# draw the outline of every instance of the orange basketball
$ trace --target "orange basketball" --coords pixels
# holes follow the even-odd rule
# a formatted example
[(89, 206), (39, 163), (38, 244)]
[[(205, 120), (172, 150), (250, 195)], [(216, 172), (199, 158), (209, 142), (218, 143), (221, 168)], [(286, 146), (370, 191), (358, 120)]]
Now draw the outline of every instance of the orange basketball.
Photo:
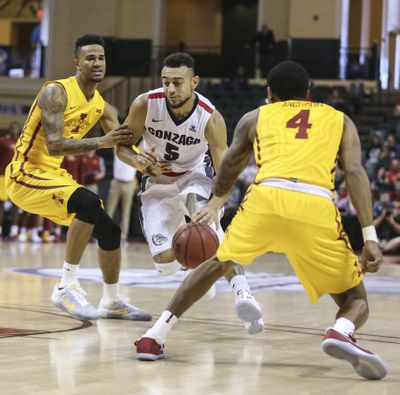
[(172, 241), (172, 246), (177, 260), (185, 267), (193, 269), (216, 254), (219, 245), (219, 241), (217, 235), (209, 225), (198, 222), (189, 222), (178, 229), (175, 234)]

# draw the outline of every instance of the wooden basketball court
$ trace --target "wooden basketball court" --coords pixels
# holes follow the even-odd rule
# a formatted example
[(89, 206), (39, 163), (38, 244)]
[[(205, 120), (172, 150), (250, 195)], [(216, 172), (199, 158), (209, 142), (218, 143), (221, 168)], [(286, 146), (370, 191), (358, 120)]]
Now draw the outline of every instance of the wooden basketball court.
[[(358, 334), (359, 344), (383, 356), (391, 371), (383, 381), (373, 382), (362, 379), (346, 364), (326, 356), (320, 349), (323, 331), (334, 322), (336, 307), (329, 297), (323, 297), (317, 305), (310, 305), (306, 296), (299, 286), (285, 258), (279, 255), (268, 255), (258, 259), (249, 269), (249, 278), (257, 299), (262, 304), (266, 323), (265, 331), (257, 335), (248, 335), (235, 315), (233, 295), (227, 289), (223, 281), (218, 284), (218, 293), (213, 301), (201, 302), (186, 313), (174, 328), (166, 345), (166, 357), (165, 361), (149, 362), (136, 361), (132, 342), (144, 333), (151, 323), (108, 320), (84, 323), (69, 317), (51, 304), (50, 296), (63, 260), (64, 244), (41, 245), (1, 242), (0, 247), (1, 270), (0, 331), (0, 394), (74, 394), (215, 395), (300, 394), (387, 395), (400, 393), (400, 271), (399, 258), (389, 257), (376, 277), (368, 275), (367, 286), (370, 291), (370, 319)], [(151, 312), (157, 318), (166, 306), (181, 278), (160, 279), (154, 272), (146, 245), (138, 243), (126, 246), (123, 251), (122, 292), (136, 305)], [(83, 257), (81, 283), (92, 303), (96, 306), (103, 290), (96, 264), (96, 247), (91, 244)]]

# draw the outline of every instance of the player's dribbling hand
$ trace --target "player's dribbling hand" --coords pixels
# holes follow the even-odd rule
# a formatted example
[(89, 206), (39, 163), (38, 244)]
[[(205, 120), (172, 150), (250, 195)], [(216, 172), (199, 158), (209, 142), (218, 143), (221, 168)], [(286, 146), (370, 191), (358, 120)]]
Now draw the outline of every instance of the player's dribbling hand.
[(363, 272), (377, 272), (379, 269), (383, 261), (383, 257), (381, 252), (377, 243), (373, 241), (366, 241), (362, 249), (361, 264)]
[(219, 213), (224, 204), (226, 200), (226, 197), (219, 197), (213, 196), (209, 202), (208, 202), (204, 208), (197, 212), (191, 217), (194, 222), (215, 223), (216, 225), (216, 229), (219, 230)]
[(119, 144), (124, 145), (131, 145), (133, 138), (133, 133), (131, 129), (129, 129), (127, 124), (124, 124), (110, 131), (105, 135), (99, 138), (99, 148), (111, 148), (114, 146)]

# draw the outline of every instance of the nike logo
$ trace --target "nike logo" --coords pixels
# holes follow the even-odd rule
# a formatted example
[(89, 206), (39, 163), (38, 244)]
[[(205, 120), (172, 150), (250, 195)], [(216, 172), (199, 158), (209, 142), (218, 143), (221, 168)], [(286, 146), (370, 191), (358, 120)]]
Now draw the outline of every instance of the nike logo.
[(157, 120), (153, 118), (152, 117), (152, 122), (160, 122), (164, 120)]
[(77, 105), (73, 106), (70, 106), (70, 110), (71, 110), (77, 107)]

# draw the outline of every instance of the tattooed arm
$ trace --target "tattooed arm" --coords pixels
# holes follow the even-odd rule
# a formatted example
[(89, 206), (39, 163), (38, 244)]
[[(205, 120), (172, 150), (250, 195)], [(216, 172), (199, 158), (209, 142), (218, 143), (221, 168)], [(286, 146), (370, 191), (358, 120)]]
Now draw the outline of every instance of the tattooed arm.
[(104, 136), (96, 138), (84, 138), (79, 140), (69, 139), (64, 137), (64, 112), (67, 102), (67, 95), (61, 84), (53, 83), (47, 86), (41, 93), (38, 99), (38, 105), (41, 110), (41, 120), (45, 135), (48, 150), (51, 155), (58, 156), (69, 154), (79, 154), (98, 149), (112, 147), (119, 143), (129, 142), (132, 138), (132, 133), (125, 125), (119, 126), (112, 130)]
[(218, 229), (219, 225), (219, 211), (223, 206), (225, 202), (228, 198), (231, 190), (240, 173), (246, 166), (252, 153), (253, 143), (255, 136), (259, 109), (246, 113), (240, 120), (236, 126), (232, 143), (225, 155), (223, 159), (219, 170), (214, 180), (213, 191), (213, 196), (204, 208), (192, 217), (193, 221), (210, 222), (215, 222)]

